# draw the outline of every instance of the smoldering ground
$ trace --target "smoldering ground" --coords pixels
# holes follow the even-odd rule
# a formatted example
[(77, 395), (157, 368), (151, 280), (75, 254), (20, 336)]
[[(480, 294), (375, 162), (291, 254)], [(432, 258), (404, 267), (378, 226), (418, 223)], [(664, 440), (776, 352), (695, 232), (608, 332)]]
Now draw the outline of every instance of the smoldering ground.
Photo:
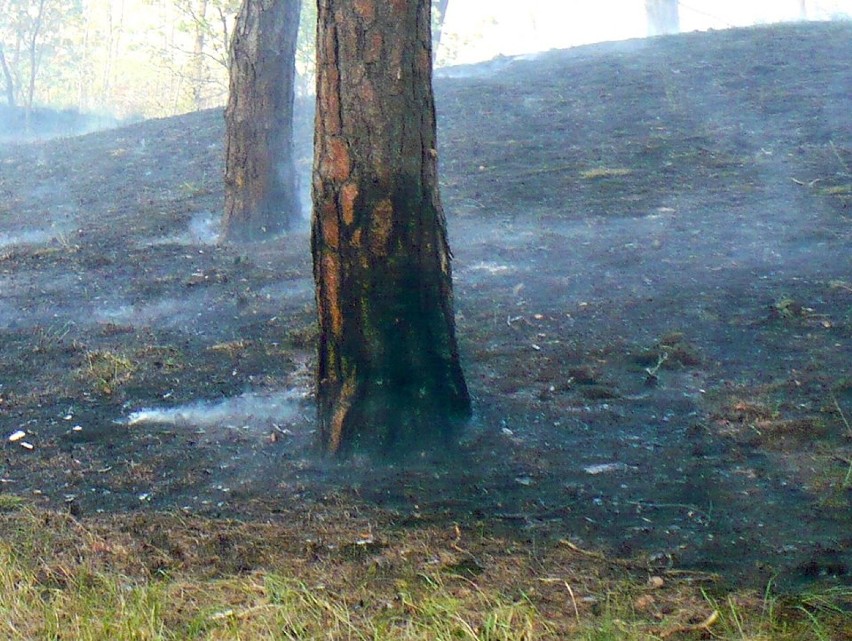
[[(70, 501), (79, 511), (181, 508), (210, 514), (272, 517), (283, 502), (319, 514), (330, 503), (415, 528), (418, 523), (478, 523), (539, 546), (561, 538), (627, 555), (644, 554), (654, 563), (703, 568), (762, 582), (770, 574), (845, 580), (850, 566), (846, 475), (850, 444), (842, 416), (849, 415), (850, 266), (848, 85), (849, 24), (840, 23), (723, 32), (555, 52), (436, 82), (443, 195), (453, 247), (457, 325), (476, 412), (452, 464), (333, 462), (315, 458), (311, 376), (316, 338), (308, 235), (305, 229), (255, 246), (222, 246), (213, 241), (221, 197), (222, 114), (211, 111), (65, 140), (0, 150), (1, 232), (8, 241), (0, 250), (0, 340), (3, 363), (0, 421), (4, 434), (23, 430), (33, 450), (5, 440), (0, 467), (3, 488), (55, 506)], [(310, 113), (298, 112), (300, 168), (310, 168)]]
[[(95, 131), (117, 127), (122, 123), (119, 119), (109, 114), (82, 113), (75, 109), (65, 109), (61, 110), (35, 106), (28, 115), (25, 107), (11, 107), (5, 104), (0, 106), (0, 142), (5, 144), (22, 142), (39, 141), (60, 137), (81, 135)], [(133, 119), (126, 119), (123, 124), (127, 124)]]

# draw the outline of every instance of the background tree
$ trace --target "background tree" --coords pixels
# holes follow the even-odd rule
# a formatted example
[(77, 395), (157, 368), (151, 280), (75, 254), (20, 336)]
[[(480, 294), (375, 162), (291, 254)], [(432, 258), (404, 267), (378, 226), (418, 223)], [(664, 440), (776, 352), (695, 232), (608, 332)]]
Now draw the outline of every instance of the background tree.
[(312, 243), (320, 332), (318, 360), (318, 408), (322, 445), (329, 454), (357, 448), (395, 452), (451, 434), (454, 419), (469, 415), (470, 400), (459, 362), (454, 326), (450, 255), (438, 189), (435, 114), (431, 80), (430, 0), (320, 0), (318, 4), (317, 71), (318, 76), (313, 189), (314, 210)]
[(38, 44), (39, 44), (39, 34), (44, 26), (45, 18), (45, 8), (46, 0), (37, 0), (31, 6), (27, 14), (30, 19), (26, 42), (27, 51), (29, 62), (29, 75), (26, 99), (26, 118), (28, 127), (33, 104), (36, 78), (38, 71), (38, 66), (40, 59)]
[(316, 0), (304, 3), (302, 7), (296, 53), (297, 87), (297, 95), (305, 96), (314, 94), (316, 83), (316, 21), (317, 11)]
[(9, 106), (15, 106), (19, 101), (19, 94), (21, 82), (21, 74), (22, 58), (26, 33), (27, 13), (28, 3), (21, 0), (0, 0), (0, 64), (3, 70), (5, 86), (6, 99)]
[(175, 6), (181, 15), (180, 29), (192, 38), (192, 50), (184, 50), (178, 45), (178, 50), (188, 56), (185, 74), (186, 81), (189, 85), (195, 110), (202, 109), (209, 106), (207, 96), (209, 87), (216, 91), (217, 80), (216, 67), (227, 69), (229, 64), (229, 47), (231, 40), (231, 25), (240, 5), (239, 0), (176, 0)]
[(645, 0), (646, 7), (648, 30), (648, 35), (651, 36), (679, 33), (680, 29), (679, 22), (679, 0)]
[(204, 85), (209, 81), (206, 76), (205, 53), (205, 47), (207, 38), (208, 22), (207, 14), (209, 6), (209, 0), (198, 0), (198, 3), (185, 3), (189, 6), (190, 14), (194, 19), (194, 44), (192, 52), (192, 88), (193, 100), (196, 110), (202, 109), (204, 105), (203, 98)]
[[(240, 0), (44, 0), (45, 28), (40, 28), (36, 42), (38, 67), (33, 103), (121, 117), (154, 117), (225, 105), (228, 91), (228, 51)], [(28, 43), (32, 19), (41, 0), (0, 0), (0, 104), (26, 105), (30, 65)], [(314, 85), (313, 67), (316, 11), (312, 3), (307, 3), (306, 17), (301, 26), (299, 71), (306, 78), (299, 85), (312, 94)]]
[(10, 104), (20, 103), (23, 99), (23, 88), (27, 74), (27, 43), (30, 39), (31, 22), (29, 0), (0, 0), (0, 25), (2, 32), (4, 66), (8, 71), (6, 75), (7, 94), (12, 96)]
[[(116, 77), (120, 49), (125, 31), (124, 19), (126, 2), (120, 2), (109, 2), (96, 8), (101, 10), (100, 16), (91, 4), (84, 15), (82, 36), (83, 44), (80, 63), (78, 67), (78, 105), (82, 108), (87, 108), (94, 93), (99, 92), (100, 102), (112, 101), (112, 91)], [(96, 39), (103, 50), (102, 64), (99, 69), (94, 53), (96, 49)], [(98, 17), (102, 18), (104, 24), (102, 31), (98, 30)], [(92, 83), (92, 74), (96, 70), (97, 81)]]
[(6, 98), (8, 106), (12, 107), (16, 107), (15, 88), (15, 84), (11, 69), (6, 58), (3, 44), (0, 42), (0, 67), (2, 67), (3, 74), (5, 85)]
[(7, 99), (10, 105), (23, 103), (28, 123), (35, 100), (38, 77), (45, 61), (61, 52), (69, 44), (68, 35), (76, 26), (81, 10), (80, 0), (0, 0), (0, 49), (2, 53), (0, 64), (3, 68)]
[(225, 213), (223, 221), (223, 238), (230, 240), (257, 240), (287, 229), (300, 215), (293, 143), (293, 111), (295, 76), (295, 55), (301, 0), (245, 0), (237, 20), (232, 43), (230, 69), (231, 77), (229, 97), (226, 112), (225, 189)]
[(434, 63), (441, 41), (441, 37), (446, 16), (449, 0), (436, 0), (433, 6), (432, 42), (433, 58)]

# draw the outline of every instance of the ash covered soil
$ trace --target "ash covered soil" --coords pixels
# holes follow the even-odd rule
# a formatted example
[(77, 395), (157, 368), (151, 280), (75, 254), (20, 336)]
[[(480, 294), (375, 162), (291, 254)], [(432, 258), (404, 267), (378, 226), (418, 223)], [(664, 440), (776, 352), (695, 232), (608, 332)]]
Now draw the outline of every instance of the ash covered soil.
[[(82, 136), (0, 148), (0, 492), (87, 518), (179, 512), (276, 524), (294, 540), (320, 541), (324, 522), (351, 523), (352, 532), (434, 527), (499, 535), (525, 549), (541, 549), (564, 542), (664, 568), (703, 570), (758, 586), (768, 579), (852, 581), (852, 340), (852, 118), (852, 24), (838, 23), (767, 27), (598, 45), (439, 71), (436, 82), (443, 195), (453, 248), (458, 334), (477, 413), (451, 456), (424, 455), (404, 462), (325, 461), (315, 456), (312, 378), (316, 337), (308, 228), (251, 247), (216, 244), (222, 197), (223, 118), (219, 109)], [(302, 104), (300, 164), (310, 172), (310, 115)], [(477, 572), (488, 564), (484, 558), (467, 563)]]

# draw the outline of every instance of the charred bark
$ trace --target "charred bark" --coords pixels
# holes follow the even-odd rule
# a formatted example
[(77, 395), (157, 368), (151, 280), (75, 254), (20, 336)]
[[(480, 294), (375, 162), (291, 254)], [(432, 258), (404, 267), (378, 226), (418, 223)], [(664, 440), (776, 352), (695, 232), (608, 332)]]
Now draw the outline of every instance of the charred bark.
[(313, 181), (314, 209), (312, 243), (320, 333), (318, 360), (318, 407), (322, 447), (332, 454), (358, 449), (393, 454), (449, 438), (456, 424), (470, 413), (470, 400), (460, 365), (455, 335), (450, 258), (445, 222), (438, 191), (435, 116), (431, 79), (430, 0), (320, 0), (318, 7), (317, 105)]
[(262, 239), (286, 230), (300, 217), (298, 185), (293, 146), (293, 114), (295, 71), (295, 55), (301, 0), (244, 0), (237, 20), (231, 45), (229, 98), (226, 111), (225, 188), (225, 209), (222, 234), (225, 240), (249, 241)]

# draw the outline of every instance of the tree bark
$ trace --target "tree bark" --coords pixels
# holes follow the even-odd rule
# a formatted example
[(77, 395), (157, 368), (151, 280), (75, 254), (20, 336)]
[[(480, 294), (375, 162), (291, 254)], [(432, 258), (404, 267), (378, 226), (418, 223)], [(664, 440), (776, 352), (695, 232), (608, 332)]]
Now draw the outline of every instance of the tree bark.
[(293, 113), (295, 70), (295, 55), (301, 0), (245, 0), (241, 8), (234, 31), (230, 59), (230, 90), (226, 113), (225, 192), (225, 210), (222, 235), (225, 240), (250, 241), (265, 238), (287, 229), (300, 217), (298, 185), (293, 146)]
[(646, 0), (646, 9), (648, 29), (648, 36), (653, 36), (679, 33), (680, 29), (679, 22), (679, 0)]
[(332, 454), (363, 450), (392, 454), (450, 438), (458, 421), (470, 415), (470, 400), (459, 361), (454, 324), (450, 255), (438, 189), (435, 114), (431, 80), (430, 0), (318, 0), (317, 103), (313, 181), (314, 209), (312, 243), (320, 333), (318, 357), (318, 409), (322, 449)]

